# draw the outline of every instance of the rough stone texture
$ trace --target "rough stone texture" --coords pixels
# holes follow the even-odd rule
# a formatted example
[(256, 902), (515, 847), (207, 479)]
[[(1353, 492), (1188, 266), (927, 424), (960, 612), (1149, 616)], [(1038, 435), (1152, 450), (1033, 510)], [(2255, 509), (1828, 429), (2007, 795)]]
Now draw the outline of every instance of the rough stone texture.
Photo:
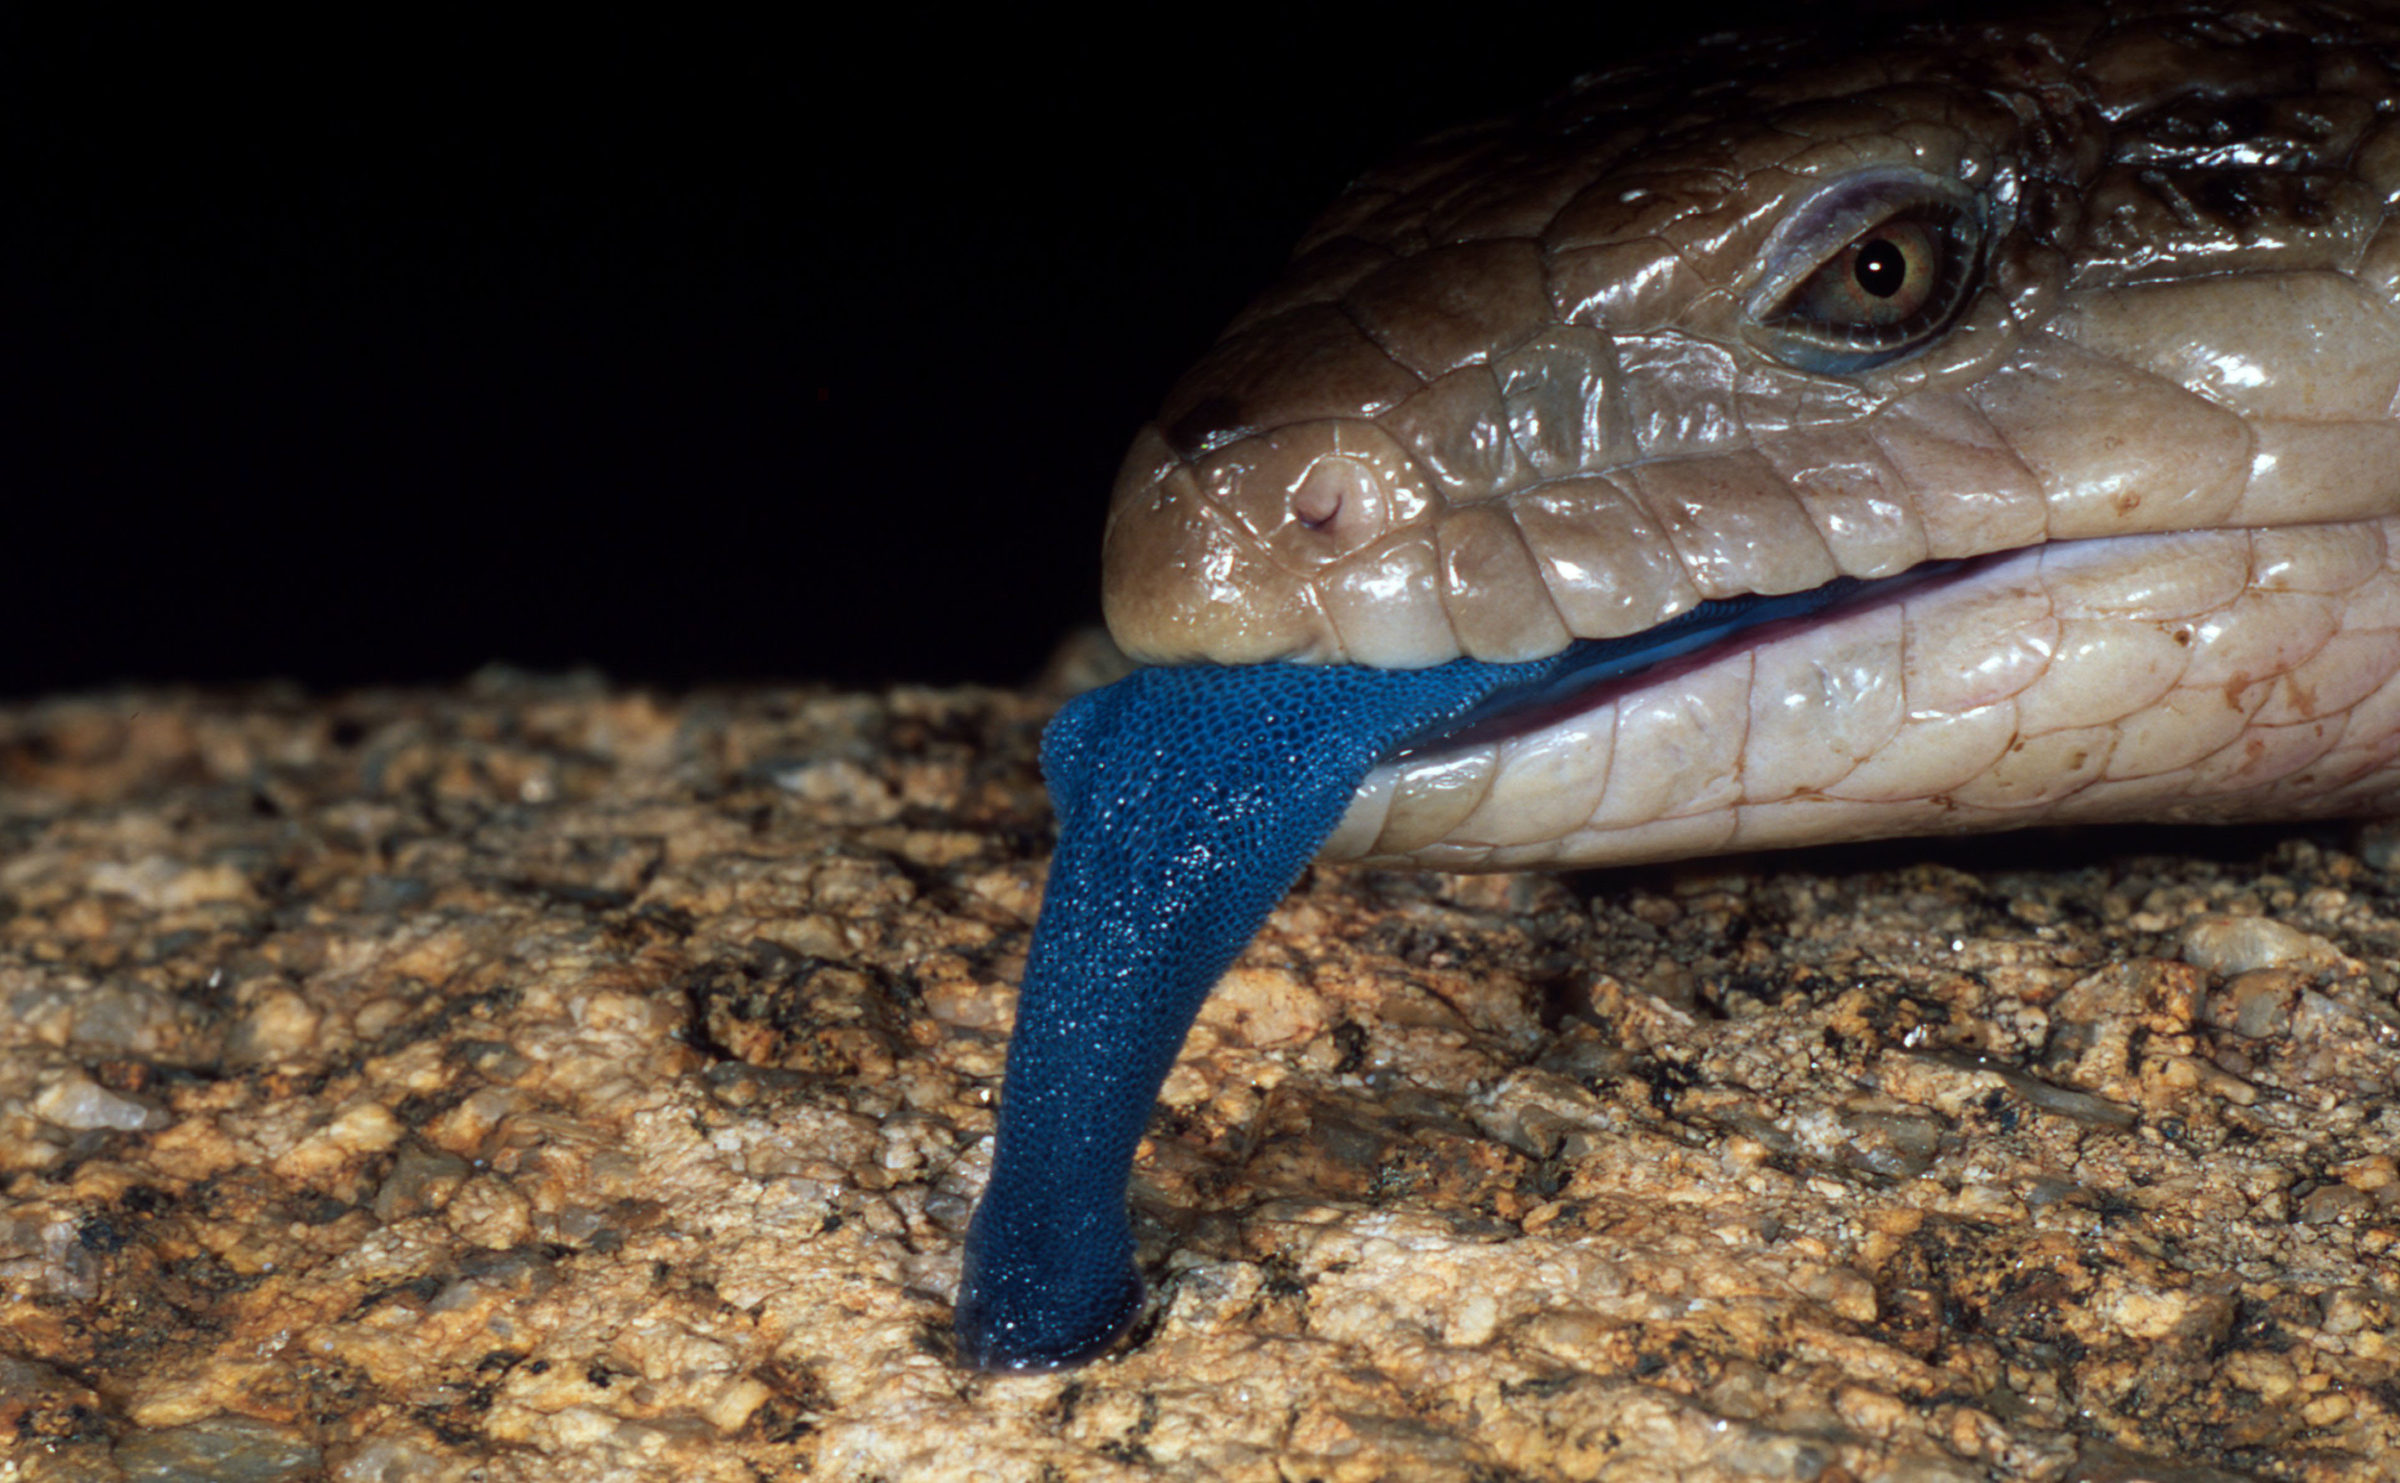
[(1138, 1224), (1160, 1302), (1130, 1352), (1067, 1376), (963, 1375), (944, 1358), (959, 1235), (984, 1171), (1002, 1051), (1048, 837), (1032, 754), (1044, 701), (983, 692), (638, 694), (495, 674), (450, 694), (101, 696), (0, 710), (0, 1479), (1138, 1479), (2359, 1479), (2400, 1477), (2399, 907), (2382, 842), (2326, 832), (2050, 836), (1548, 879), (1317, 871), (1211, 1002), (1168, 1089), (1137, 1177)]

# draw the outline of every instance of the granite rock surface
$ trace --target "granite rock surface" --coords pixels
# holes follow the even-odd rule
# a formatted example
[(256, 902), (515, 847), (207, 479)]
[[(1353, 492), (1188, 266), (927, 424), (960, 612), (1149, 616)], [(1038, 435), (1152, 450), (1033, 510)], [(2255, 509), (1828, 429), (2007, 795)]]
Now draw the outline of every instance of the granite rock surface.
[(1133, 1194), (1155, 1301), (1128, 1350), (1073, 1374), (992, 1379), (960, 1372), (947, 1353), (960, 1235), (984, 1175), (1006, 1033), (1050, 836), (1033, 750), (1049, 700), (993, 691), (718, 691), (674, 699), (493, 672), (451, 692), (97, 695), (0, 709), (0, 1480), (1095, 1479), (1362, 1480), (2338, 1480), (2400, 1478), (2400, 902), (2384, 839), (2337, 830), (2117, 832), (1883, 848), (1560, 878), (1314, 871), (1204, 1011), (1152, 1125)]

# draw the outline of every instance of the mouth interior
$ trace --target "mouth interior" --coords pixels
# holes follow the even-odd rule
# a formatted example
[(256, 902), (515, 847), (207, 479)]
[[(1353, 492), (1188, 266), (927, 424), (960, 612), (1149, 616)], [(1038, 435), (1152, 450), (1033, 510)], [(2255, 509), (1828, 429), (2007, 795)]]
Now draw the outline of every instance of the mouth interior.
[(1901, 594), (1956, 579), (2016, 552), (1982, 557), (1928, 562), (1884, 578), (1839, 577), (1821, 586), (1784, 595), (1747, 595), (1708, 601), (1647, 630), (1618, 638), (1576, 640), (1557, 663), (1543, 665), (1539, 676), (1496, 692), (1464, 714), (1406, 739), (1380, 759), (1388, 763), (1478, 747), (1533, 733), (1598, 704), (1638, 680), (1658, 677), (1670, 666), (1688, 668), (1714, 661), (1740, 644), (1755, 643), (1821, 620), (1896, 599)]

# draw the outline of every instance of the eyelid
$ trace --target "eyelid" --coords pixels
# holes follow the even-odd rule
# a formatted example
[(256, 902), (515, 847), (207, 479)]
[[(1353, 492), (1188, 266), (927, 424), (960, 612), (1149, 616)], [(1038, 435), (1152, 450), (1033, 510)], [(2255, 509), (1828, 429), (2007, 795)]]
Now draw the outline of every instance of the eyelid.
[(1929, 207), (1981, 219), (1978, 194), (1956, 181), (1901, 167), (1882, 167), (1847, 176), (1829, 184), (1789, 213), (1764, 242), (1758, 257), (1767, 266), (1745, 299), (1751, 321), (1764, 324), (1783, 300), (1862, 233), (1886, 220)]
[[(1991, 199), (1959, 182), (1909, 168), (1882, 167), (1839, 178), (1800, 202), (1769, 235), (1758, 256), (1764, 268), (1746, 296), (1747, 336), (1761, 350), (1795, 369), (1826, 375), (1848, 375), (1904, 359), (1934, 344), (1973, 298), (1993, 228)], [(1882, 224), (1907, 217), (1938, 224), (1944, 248), (1932, 302), (1905, 321), (1877, 326), (1829, 323), (1814, 319), (1800, 301), (1812, 278), (1832, 270), (1843, 250)]]

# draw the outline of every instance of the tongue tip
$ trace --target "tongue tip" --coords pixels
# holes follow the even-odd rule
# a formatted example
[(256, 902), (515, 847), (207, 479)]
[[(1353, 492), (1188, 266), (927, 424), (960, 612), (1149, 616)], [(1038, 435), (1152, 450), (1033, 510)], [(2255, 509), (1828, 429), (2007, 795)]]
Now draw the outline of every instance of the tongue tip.
[(1097, 1310), (1097, 1321), (1085, 1318), (1081, 1310), (1069, 1314), (1039, 1296), (1011, 1304), (962, 1284), (953, 1324), (958, 1363), (964, 1368), (987, 1374), (1034, 1374), (1082, 1366), (1111, 1350), (1133, 1327), (1143, 1310), (1146, 1292), (1139, 1275), (1127, 1273), (1127, 1286), (1114, 1302)]

